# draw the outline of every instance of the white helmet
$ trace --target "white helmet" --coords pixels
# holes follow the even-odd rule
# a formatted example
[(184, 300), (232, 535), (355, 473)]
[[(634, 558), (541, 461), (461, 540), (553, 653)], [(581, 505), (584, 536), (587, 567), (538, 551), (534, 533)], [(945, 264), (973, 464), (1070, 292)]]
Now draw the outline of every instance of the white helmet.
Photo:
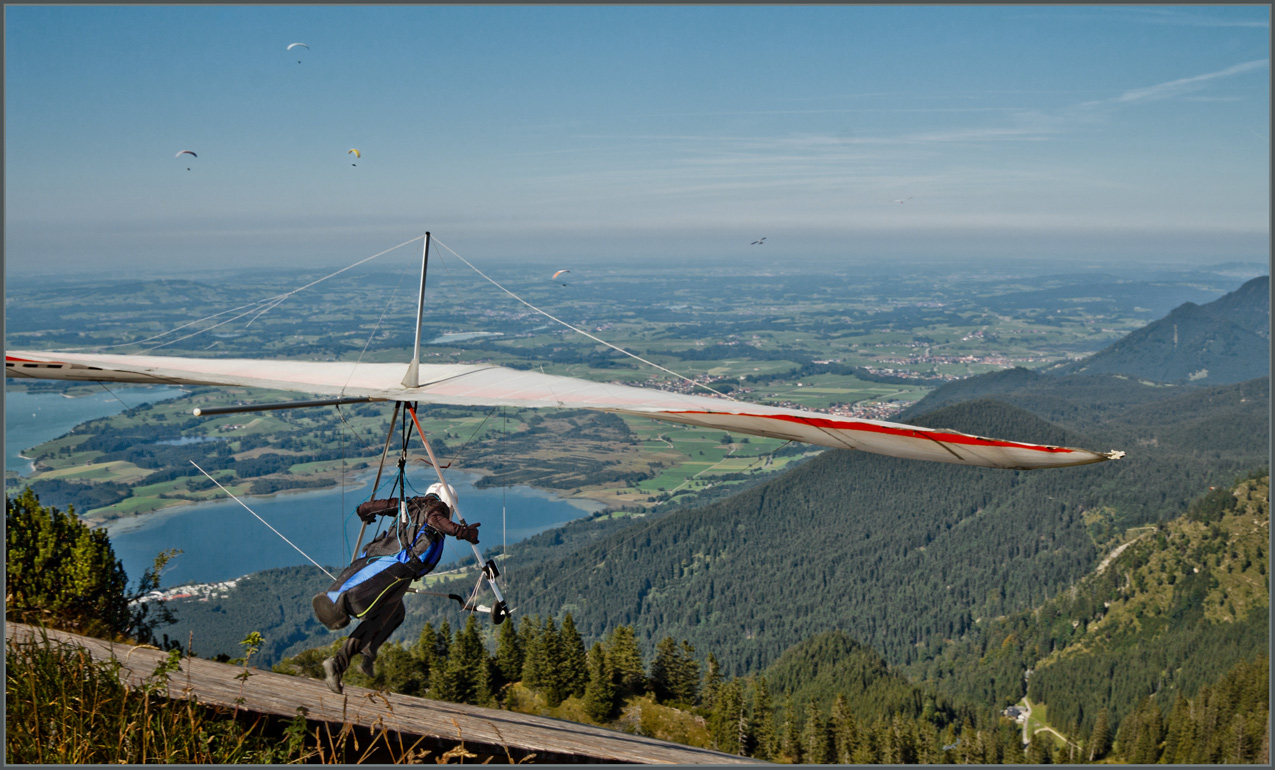
[(454, 488), (449, 485), (441, 483), (435, 483), (428, 488), (426, 496), (433, 495), (437, 497), (454, 510), (456, 506), (457, 497)]

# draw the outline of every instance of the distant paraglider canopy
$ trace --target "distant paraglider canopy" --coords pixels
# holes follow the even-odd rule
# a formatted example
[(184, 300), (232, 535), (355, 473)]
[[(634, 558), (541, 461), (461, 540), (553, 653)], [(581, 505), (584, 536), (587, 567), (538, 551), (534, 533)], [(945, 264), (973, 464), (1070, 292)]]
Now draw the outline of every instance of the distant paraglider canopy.
[[(286, 50), (291, 52), (294, 48), (299, 47), (309, 49), (308, 45), (301, 43), (293, 43), (288, 46)], [(300, 64), (302, 60), (298, 59), (298, 64)]]
[[(356, 148), (352, 148), (347, 151), (347, 155), (352, 154), (357, 158), (361, 158), (361, 152)], [(352, 163), (352, 167), (358, 165)]]
[[(175, 156), (175, 158), (179, 158), (183, 155), (188, 154), (193, 157), (197, 157), (197, 154), (195, 152), (188, 150), (184, 150), (178, 152)], [(187, 171), (191, 170), (190, 167), (187, 167)]]
[[(557, 280), (560, 275), (571, 272), (565, 268), (564, 270), (560, 270), (556, 272), (552, 275), (551, 280)], [(565, 286), (568, 284), (564, 283), (561, 285)]]

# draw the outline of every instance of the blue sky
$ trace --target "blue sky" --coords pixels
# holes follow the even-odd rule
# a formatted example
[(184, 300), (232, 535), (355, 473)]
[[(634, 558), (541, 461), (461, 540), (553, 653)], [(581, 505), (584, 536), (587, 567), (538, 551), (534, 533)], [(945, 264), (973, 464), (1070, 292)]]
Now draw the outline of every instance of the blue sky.
[(1023, 6), (976, 7), (540, 6), (34, 6), (5, 8), (6, 270), (10, 275), (67, 272), (118, 273), (264, 265), (341, 266), (428, 231), (471, 260), (564, 259), (580, 262), (709, 261), (758, 257), (750, 242), (763, 234), (772, 260), (976, 259), (1190, 262), (1265, 261), (1269, 247), (1270, 32), (1267, 6)]

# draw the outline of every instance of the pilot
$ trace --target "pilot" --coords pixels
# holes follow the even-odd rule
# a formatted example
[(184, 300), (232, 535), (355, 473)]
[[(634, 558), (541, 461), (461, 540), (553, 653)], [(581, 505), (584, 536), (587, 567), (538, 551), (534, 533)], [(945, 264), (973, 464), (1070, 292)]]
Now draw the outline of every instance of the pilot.
[(453, 521), (451, 517), (456, 505), (456, 492), (450, 485), (436, 483), (422, 496), (409, 498), (401, 509), (398, 498), (371, 500), (358, 506), (357, 513), (364, 522), (371, 523), (379, 516), (396, 516), (395, 524), (375, 538), (337, 578), (327, 591), (314, 596), (312, 603), (316, 617), (332, 630), (345, 627), (353, 616), (361, 621), (334, 656), (323, 661), (326, 685), (335, 693), (342, 693), (341, 677), (357, 655), (359, 670), (370, 677), (374, 675), (374, 661), (379, 648), (406, 618), (403, 598), (412, 582), (430, 572), (437, 564), (442, 553), (445, 534), (477, 545), (479, 523), (468, 525)]

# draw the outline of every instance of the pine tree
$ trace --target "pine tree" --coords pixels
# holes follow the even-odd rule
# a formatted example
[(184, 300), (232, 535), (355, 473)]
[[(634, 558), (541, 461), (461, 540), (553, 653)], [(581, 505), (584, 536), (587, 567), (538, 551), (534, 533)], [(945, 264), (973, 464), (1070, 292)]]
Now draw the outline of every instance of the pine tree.
[(678, 668), (678, 650), (675, 642), (671, 636), (666, 636), (658, 642), (647, 679), (649, 688), (654, 695), (657, 703), (668, 703), (675, 695), (675, 684)]
[(1232, 719), (1226, 749), (1223, 756), (1223, 762), (1227, 764), (1243, 764), (1251, 762), (1252, 746), (1249, 739), (1245, 717), (1240, 713), (1235, 713)]
[(733, 679), (728, 683), (720, 686), (713, 708), (709, 714), (707, 722), (712, 747), (719, 751), (732, 754), (741, 754), (745, 747), (740, 740), (739, 722), (743, 713), (743, 697), (738, 679)]
[(776, 738), (777, 738), (774, 721), (775, 716), (765, 676), (758, 676), (754, 683), (752, 703), (752, 722), (755, 741), (752, 756), (765, 760), (774, 759), (777, 754)]
[(710, 712), (713, 710), (719, 689), (722, 685), (723, 679), (719, 662), (712, 652), (708, 652), (706, 663), (706, 671), (701, 691), (701, 702), (704, 709)]
[(646, 689), (645, 668), (640, 650), (637, 645), (632, 627), (622, 625), (613, 630), (605, 647), (608, 659), (615, 673), (618, 695), (622, 697), (642, 694)]
[[(1166, 751), (1164, 757), (1166, 764), (1191, 764), (1195, 755), (1197, 725), (1193, 716), (1193, 708), (1192, 701), (1184, 699), (1182, 711), (1179, 715), (1180, 725), (1174, 737), (1174, 746), (1172, 756)], [(1175, 712), (1178, 706), (1175, 701)]]
[(491, 701), (489, 658), (478, 629), (475, 617), (470, 614), (462, 630), (456, 634), (447, 663), (448, 700), (474, 705), (485, 705)]
[(1050, 749), (1051, 740), (1045, 732), (1034, 736), (1033, 735), (1027, 751), (1026, 758), (1027, 763), (1032, 764), (1052, 764), (1052, 753)]
[(1160, 709), (1152, 697), (1148, 695), (1130, 718), (1135, 719), (1134, 746), (1131, 759), (1136, 764), (1155, 764), (1159, 757), (1159, 750), (1163, 729)]
[(852, 760), (852, 764), (877, 764), (882, 762), (882, 748), (878, 740), (879, 732), (875, 729), (875, 723), (865, 723), (861, 724), (859, 732), (859, 740)]
[[(80, 521), (71, 508), (65, 513), (54, 507), (42, 507), (33, 491), (28, 487), (18, 497), (6, 498), (6, 617), (13, 620), (32, 620), (79, 633), (109, 637), (125, 634), (134, 624), (128, 603), (127, 578), (121, 562), (116, 559), (105, 529), (91, 529)], [(134, 636), (145, 642), (151, 641), (149, 628), (132, 628)]]
[(428, 690), (428, 680), (426, 671), (415, 656), (398, 642), (391, 642), (382, 646), (377, 655), (375, 676), (367, 686), (411, 696), (425, 696)]
[(538, 637), (545, 662), (542, 687), (547, 703), (550, 707), (558, 707), (569, 695), (567, 683), (569, 674), (565, 669), (564, 654), (559, 631), (553, 617), (549, 615), (546, 619)]
[(439, 670), (437, 652), (437, 633), (430, 622), (426, 622), (415, 645), (410, 650), (411, 655), (419, 667), (427, 692), (430, 685), (430, 677), (434, 671)]
[(872, 732), (874, 736), (874, 743), (877, 749), (880, 764), (901, 764), (898, 744), (888, 717), (882, 715), (873, 720), (872, 727)]
[(1219, 712), (1220, 698), (1216, 690), (1207, 686), (1202, 686), (1197, 693), (1196, 699), (1200, 702), (1200, 715), (1197, 722), (1195, 753), (1193, 759), (1193, 763), (1212, 764), (1220, 763), (1219, 748), (1220, 743), (1219, 736), (1221, 718)]
[[(914, 725), (910, 720), (906, 720), (901, 713), (894, 713), (891, 722), (891, 730), (897, 754), (897, 761), (902, 764), (916, 764), (918, 754), (916, 737), (914, 731)], [(989, 762), (996, 761), (988, 757)]]
[(844, 693), (838, 693), (833, 705), (831, 717), (831, 723), (834, 739), (834, 761), (839, 764), (850, 764), (858, 741), (858, 728), (853, 714), (850, 710)]
[(783, 725), (780, 734), (780, 741), (779, 754), (786, 762), (794, 764), (801, 763), (803, 759), (801, 736), (798, 725), (799, 717), (794, 706), (790, 690), (785, 692)]
[(435, 640), (435, 660), (445, 665), (451, 649), (453, 640), (453, 634), (449, 623), (445, 618), (440, 624)]
[(811, 764), (825, 764), (831, 761), (830, 740), (831, 736), (817, 702), (813, 699), (807, 703), (805, 724), (802, 733), (802, 746), (803, 762)]
[(1108, 709), (1104, 706), (1100, 711), (1096, 719), (1090, 738), (1090, 751), (1088, 759), (1091, 762), (1104, 758), (1111, 749), (1111, 738), (1109, 722), (1110, 717)]
[(689, 706), (693, 706), (698, 702), (700, 690), (701, 674), (699, 664), (695, 658), (695, 650), (688, 640), (683, 640), (680, 644), (676, 658), (676, 665), (674, 681), (674, 699)]
[(938, 728), (932, 721), (921, 721), (916, 724), (916, 746), (917, 756), (916, 763), (921, 764), (938, 764), (944, 761), (941, 748), (944, 744), (940, 739)]
[(522, 675), (523, 659), (522, 645), (514, 622), (510, 620), (501, 624), (497, 635), (496, 668), (500, 676), (500, 687), (520, 680)]
[(596, 641), (587, 656), (588, 679), (583, 696), (583, 708), (589, 717), (600, 723), (604, 723), (611, 719), (615, 711), (616, 703), (616, 693), (613, 681), (614, 674), (603, 645)]
[(566, 613), (558, 637), (561, 657), (562, 685), (564, 692), (564, 698), (568, 696), (583, 697), (589, 676), (586, 654), (583, 642), (576, 628), (571, 613)]
[(521, 676), (522, 683), (526, 688), (539, 689), (544, 687), (548, 681), (547, 672), (548, 663), (544, 646), (539, 617), (535, 616), (523, 616), (519, 635), (523, 645), (523, 666)]

